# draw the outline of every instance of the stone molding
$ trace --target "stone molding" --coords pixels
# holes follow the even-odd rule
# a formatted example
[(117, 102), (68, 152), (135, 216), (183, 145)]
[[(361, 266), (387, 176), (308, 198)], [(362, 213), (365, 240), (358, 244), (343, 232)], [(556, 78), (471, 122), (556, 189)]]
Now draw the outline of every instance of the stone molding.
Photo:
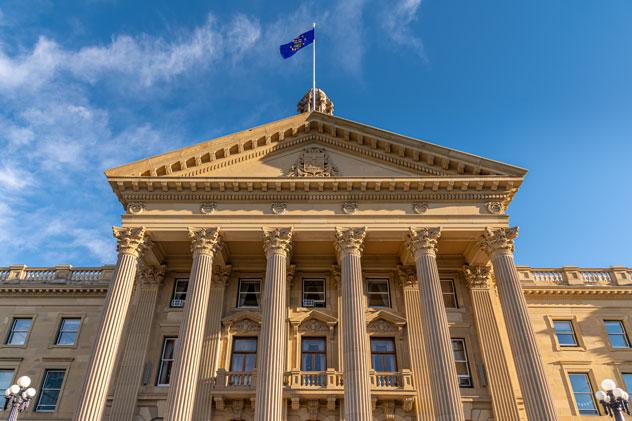
[(217, 266), (213, 272), (212, 279), (212, 287), (220, 287), (222, 288), (226, 286), (230, 280), (230, 276), (232, 271), (232, 265), (227, 265), (223, 266)]
[(493, 288), (494, 284), (490, 266), (464, 266), (463, 271), (467, 286), (471, 289), (483, 289), (487, 290)]
[(147, 246), (148, 241), (147, 240), (145, 227), (128, 227), (124, 228), (113, 226), (113, 235), (117, 240), (117, 250), (119, 254), (127, 254), (138, 257)]
[(353, 228), (343, 228), (337, 227), (335, 233), (336, 237), (335, 246), (338, 255), (343, 255), (349, 253), (356, 253), (361, 254), (363, 250), (363, 245), (366, 235), (367, 227)]
[(270, 253), (281, 254), (287, 256), (291, 251), (292, 243), (291, 245), (292, 235), (292, 227), (274, 228), (263, 227), (264, 241), (263, 250), (268, 256)]
[(514, 240), (518, 235), (518, 227), (509, 227), (493, 228), (487, 227), (484, 232), (483, 236), (480, 241), (479, 244), (482, 250), (491, 257), (493, 255), (498, 252), (507, 253), (513, 253), (514, 249)]
[(222, 244), (222, 240), (219, 231), (221, 230), (217, 227), (211, 228), (202, 228), (188, 227), (188, 233), (191, 240), (191, 250), (194, 257), (201, 254), (213, 257), (221, 248)]
[(438, 250), (438, 240), (441, 234), (441, 229), (438, 227), (426, 227), (418, 228), (410, 227), (409, 229), (407, 245), (413, 257), (417, 252), (422, 251), (428, 253), (436, 254)]

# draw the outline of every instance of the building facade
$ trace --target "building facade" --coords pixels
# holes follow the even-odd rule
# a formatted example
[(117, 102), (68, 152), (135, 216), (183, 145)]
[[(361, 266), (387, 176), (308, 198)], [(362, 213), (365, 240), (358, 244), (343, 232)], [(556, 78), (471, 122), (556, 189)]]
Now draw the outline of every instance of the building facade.
[(21, 419), (98, 421), (271, 420), (587, 420), (602, 413), (592, 394), (606, 376), (632, 389), (632, 349), (628, 333), (632, 327), (632, 269), (624, 267), (598, 269), (570, 267), (537, 269), (516, 266), (512, 257), (518, 229), (510, 226), (506, 210), (527, 172), (522, 169), (335, 117), (331, 101), (319, 89), (316, 110), (311, 110), (311, 91), (300, 101), (296, 116), (106, 171), (109, 183), (125, 209), (120, 227), (113, 228), (119, 245), (116, 265), (99, 268), (28, 268), (20, 265), (0, 269), (0, 328), (4, 334), (0, 348), (0, 379), (6, 387), (19, 375), (31, 375), (39, 393)]

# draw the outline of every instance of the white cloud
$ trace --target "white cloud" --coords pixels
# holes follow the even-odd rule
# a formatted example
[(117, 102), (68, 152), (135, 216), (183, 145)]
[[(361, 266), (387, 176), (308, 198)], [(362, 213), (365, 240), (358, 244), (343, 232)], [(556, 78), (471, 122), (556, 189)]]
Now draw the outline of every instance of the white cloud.
[(32, 177), (29, 172), (16, 166), (14, 164), (5, 162), (0, 164), (0, 192), (7, 194), (21, 190), (31, 186), (34, 184)]
[(421, 0), (399, 0), (395, 2), (388, 2), (388, 7), (384, 8), (383, 18), (381, 21), (385, 31), (392, 41), (399, 45), (404, 46), (408, 48), (412, 48), (417, 55), (425, 59), (423, 44), (420, 38), (414, 35), (409, 25), (416, 20), (421, 4)]

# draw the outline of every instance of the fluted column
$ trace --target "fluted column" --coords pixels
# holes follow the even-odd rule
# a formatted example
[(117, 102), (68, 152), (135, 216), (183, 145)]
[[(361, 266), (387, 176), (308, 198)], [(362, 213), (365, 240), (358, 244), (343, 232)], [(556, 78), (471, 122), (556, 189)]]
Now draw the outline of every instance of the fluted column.
[(164, 278), (165, 266), (156, 267), (148, 266), (142, 266), (139, 273), (136, 291), (136, 303), (128, 323), (125, 347), (118, 371), (114, 389), (114, 396), (109, 418), (113, 420), (132, 420), (135, 411), (138, 392), (141, 384), (144, 365), (159, 287)]
[(410, 228), (408, 246), (415, 258), (421, 303), (422, 323), (428, 359), (434, 408), (435, 419), (439, 421), (461, 421), (465, 420), (459, 387), (447, 316), (444, 304), (436, 258), (437, 241), (440, 235), (440, 228)]
[(175, 351), (175, 358), (167, 402), (166, 421), (189, 421), (193, 419), (193, 412), (196, 395), (202, 347), (203, 343), (209, 298), (211, 288), (213, 261), (215, 253), (221, 248), (221, 239), (218, 228), (189, 228), (189, 235), (192, 241), (193, 261), (189, 281), (181, 325)]
[(144, 227), (130, 228), (123, 228), (113, 227), (113, 232), (118, 241), (118, 256), (116, 268), (113, 277), (104, 305), (103, 316), (91, 357), (74, 420), (79, 421), (100, 421), (105, 404), (109, 385), (133, 289), (139, 255), (145, 245), (145, 231)]
[(519, 421), (520, 417), (515, 392), (512, 384), (510, 371), (500, 327), (495, 309), (493, 293), (493, 285), (490, 268), (486, 266), (465, 266), (464, 271), (465, 278), (469, 290), (472, 302), (477, 334), (486, 371), (494, 413), (494, 418), (498, 420)]
[(428, 353), (425, 347), (420, 304), (419, 286), (416, 276), (415, 269), (411, 267), (399, 267), (398, 273), (403, 290), (405, 311), (407, 320), (408, 338), (410, 353), (412, 370), (414, 375), (414, 383), (416, 390), (416, 412), (418, 421), (430, 421), (434, 420), (434, 411), (432, 399), (434, 392), (431, 387), (431, 381), (429, 373), (428, 360)]
[(286, 334), (286, 320), (287, 316), (286, 299), (286, 282), (288, 259), (288, 255), (290, 251), (292, 232), (291, 228), (278, 228), (274, 229), (264, 229), (264, 248), (266, 255), (266, 274), (265, 283), (263, 287), (262, 313), (262, 324), (258, 347), (258, 359), (256, 389), (255, 421), (283, 420), (283, 379), (285, 368), (287, 341)]
[(216, 375), (220, 350), (221, 330), (221, 322), (224, 303), (224, 296), (225, 288), (230, 278), (231, 266), (224, 266), (215, 271), (213, 275), (207, 313), (206, 326), (206, 330), (202, 347), (201, 360), (199, 371), (199, 384), (195, 409), (195, 415), (193, 419), (197, 421), (210, 421), (212, 418), (212, 382)]
[(558, 420), (538, 347), (532, 325), (529, 316), (526, 302), (519, 279), (513, 256), (514, 244), (513, 240), (517, 237), (518, 231), (517, 226), (512, 228), (487, 228), (480, 243), (482, 249), (490, 256), (496, 278), (499, 297), (505, 320), (518, 375), (528, 420), (549, 421)]
[(365, 309), (365, 302), (361, 264), (361, 255), (366, 234), (366, 228), (336, 228), (336, 246), (341, 273), (342, 312), (344, 383), (344, 409), (345, 419), (349, 421), (372, 421), (372, 409), (368, 358), (369, 352), (367, 344)]

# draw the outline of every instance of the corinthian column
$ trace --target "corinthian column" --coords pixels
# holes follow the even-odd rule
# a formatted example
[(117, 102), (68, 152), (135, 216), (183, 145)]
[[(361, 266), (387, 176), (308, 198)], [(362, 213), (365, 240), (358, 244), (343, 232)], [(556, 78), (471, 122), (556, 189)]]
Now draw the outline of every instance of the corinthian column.
[(225, 288), (230, 278), (231, 266), (225, 266), (216, 271), (213, 275), (206, 322), (206, 331), (202, 347), (201, 361), (199, 377), (200, 385), (198, 389), (198, 395), (195, 407), (195, 415), (194, 420), (204, 421), (212, 419), (212, 382), (216, 375), (220, 348), (221, 332), (221, 322), (224, 303), (224, 296)]
[(292, 228), (276, 228), (274, 229), (264, 229), (264, 250), (266, 254), (266, 276), (263, 288), (262, 315), (262, 326), (259, 341), (258, 363), (256, 381), (256, 396), (255, 421), (283, 420), (283, 379), (285, 368), (287, 340), (286, 335), (286, 282), (288, 257), (291, 247)]
[(461, 421), (465, 420), (459, 387), (447, 316), (443, 299), (438, 269), (436, 261), (437, 242), (440, 235), (440, 228), (410, 228), (408, 246), (415, 258), (421, 303), (422, 323), (426, 348), (429, 361), (429, 370), (433, 393), (435, 420), (448, 421)]
[(515, 392), (511, 380), (511, 375), (504, 345), (506, 341), (502, 337), (497, 315), (495, 311), (496, 301), (492, 294), (493, 287), (490, 268), (486, 266), (465, 266), (464, 270), (465, 278), (469, 289), (472, 302), (477, 334), (487, 374), (494, 413), (494, 418), (498, 420), (519, 421), (520, 417)]
[(365, 310), (365, 302), (361, 264), (361, 255), (366, 234), (366, 228), (337, 228), (335, 245), (341, 270), (342, 316), (343, 343), (344, 409), (345, 419), (351, 421), (372, 421), (372, 409), (369, 373)]
[(109, 418), (113, 420), (129, 420), (133, 418), (138, 394), (141, 382), (144, 365), (159, 287), (164, 278), (165, 266), (156, 267), (142, 266), (136, 290), (135, 307), (128, 323), (125, 347), (118, 371), (114, 389), (114, 396)]
[(166, 421), (188, 421), (192, 420), (197, 387), (201, 353), (204, 336), (209, 298), (211, 287), (213, 260), (215, 254), (221, 247), (221, 238), (219, 234), (219, 228), (189, 228), (189, 235), (192, 241), (193, 261), (187, 291), (184, 310), (175, 352), (175, 362), (168, 395)]
[(104, 408), (109, 384), (113, 369), (132, 293), (139, 255), (145, 244), (145, 227), (129, 228), (123, 228), (113, 227), (113, 232), (118, 241), (118, 257), (115, 272), (104, 304), (103, 317), (92, 353), (78, 407), (74, 417), (75, 421), (100, 421)]
[(513, 241), (518, 235), (518, 227), (508, 228), (486, 229), (480, 244), (482, 249), (490, 256), (497, 282), (497, 287), (518, 374), (519, 381), (524, 399), (525, 409), (529, 420), (548, 421), (558, 420), (555, 409), (535, 336), (529, 316), (526, 302), (515, 265), (513, 255), (514, 245)]

